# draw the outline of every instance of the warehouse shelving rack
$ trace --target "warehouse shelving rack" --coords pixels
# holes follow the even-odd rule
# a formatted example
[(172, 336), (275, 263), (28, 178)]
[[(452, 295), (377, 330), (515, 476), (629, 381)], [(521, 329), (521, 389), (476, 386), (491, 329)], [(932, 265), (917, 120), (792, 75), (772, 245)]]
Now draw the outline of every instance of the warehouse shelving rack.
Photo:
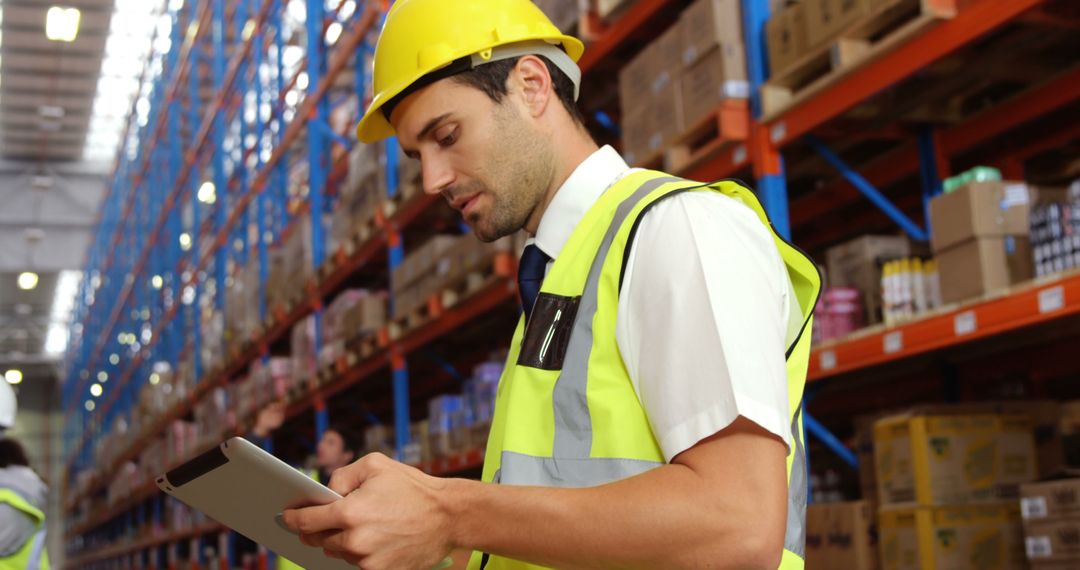
[[(345, 168), (344, 160), (330, 161), (330, 144), (351, 144), (327, 125), (329, 89), (346, 65), (354, 67), (356, 92), (364, 93), (365, 37), (386, 6), (358, 6), (333, 50), (318, 41), (324, 2), (307, 0), (307, 95), (288, 121), (283, 102), (300, 75), (283, 72), (282, 0), (229, 3), (218, 0), (199, 0), (172, 14), (176, 49), (163, 56), (162, 73), (153, 82), (151, 116), (119, 158), (80, 292), (65, 390), (65, 411), (75, 414), (98, 370), (108, 375), (101, 406), (68, 425), (69, 472), (90, 466), (93, 445), (118, 415), (131, 408), (157, 359), (177, 365), (188, 355), (198, 355), (202, 339), (192, 309), (203, 294), (198, 274), (207, 270), (216, 293), (227, 287), (224, 267), (230, 254), (259, 256), (262, 285), (266, 280), (267, 240), (252, 244), (235, 227), (255, 207), (261, 237), (268, 232), (280, 239), (298, 213), (324, 211)], [(1080, 70), (1071, 69), (995, 107), (980, 118), (921, 133), (917, 143), (901, 143), (882, 157), (860, 165), (861, 176), (835, 156), (844, 177), (792, 200), (790, 216), (782, 152), (793, 146), (813, 146), (806, 136), (826, 129), (851, 108), (1010, 21), (1039, 16), (1044, 0), (931, 0), (941, 8), (955, 8), (956, 15), (778, 115), (762, 120), (758, 90), (767, 77), (763, 32), (768, 13), (766, 1), (743, 0), (751, 92), (745, 141), (715, 146), (716, 154), (691, 166), (686, 177), (711, 180), (750, 171), (777, 231), (788, 236), (837, 203), (850, 204), (869, 194), (895, 220), (923, 204), (949, 172), (947, 157), (959, 155), (1074, 103), (1080, 94)], [(875, 329), (814, 349), (810, 372), (811, 387), (942, 348), (969, 345), (1038, 325), (1061, 323), (1080, 311), (1080, 278), (1072, 274), (888, 329)], [(421, 196), (401, 204), (391, 215), (379, 217), (380, 231), (353, 247), (315, 254), (318, 278), (305, 283), (306, 297), (293, 307), (260, 307), (266, 326), (220, 369), (203, 371), (195, 357), (197, 390), (159, 419), (148, 433), (160, 432), (170, 421), (188, 416), (200, 398), (241, 374), (252, 361), (265, 357), (299, 320), (314, 314), (356, 274), (385, 254), (391, 268), (403, 259), (403, 232), (439, 203), (438, 197)], [(377, 351), (364, 357), (353, 354), (325, 371), (325, 381), (290, 404), (287, 415), (294, 419), (314, 409), (317, 435), (327, 427), (327, 399), (389, 368), (398, 448), (407, 441), (409, 418), (408, 356), (515, 299), (512, 260), (501, 264), (498, 278), (473, 296), (396, 339), (379, 334)], [(208, 564), (203, 547), (214, 546), (221, 564), (234, 564), (231, 533), (214, 524), (186, 531), (155, 535), (85, 552), (68, 564), (78, 568), (125, 560), (135, 566), (170, 567), (185, 556), (198, 566)], [(688, 3), (671, 0), (639, 0), (591, 42), (581, 63), (584, 73), (610, 73), (640, 48), (641, 39), (663, 31), (654, 25)], [(131, 490), (129, 498), (68, 529), (69, 539), (103, 531), (121, 538), (148, 520), (160, 521), (163, 501), (150, 484)], [(273, 138), (269, 157), (246, 144), (231, 172), (225, 163), (225, 128), (241, 110), (242, 95), (253, 92), (257, 102), (275, 101), (270, 119), (256, 122), (257, 140)], [(302, 206), (290, 213), (285, 170), (305, 129), (311, 191)], [(1066, 125), (1036, 144), (983, 155), (1016, 171), (1024, 159), (1077, 135), (1076, 125)], [(421, 466), (434, 474), (452, 474), (476, 468), (483, 459), (479, 449)], [(875, 191), (921, 171), (929, 190), (895, 198)], [(808, 420), (807, 427), (851, 463), (855, 458), (819, 422)], [(219, 195), (210, 212), (196, 198), (207, 167)], [(131, 442), (105, 471), (137, 457), (151, 441), (149, 435)], [(140, 324), (151, 332), (136, 349), (113, 341), (119, 331), (137, 330)], [(267, 81), (252, 80), (273, 45), (278, 59)], [(81, 498), (102, 494), (108, 476), (93, 480), (87, 492), (66, 502), (72, 512)], [(396, 192), (393, 145), (388, 150), (388, 200)], [(194, 233), (192, 251), (184, 253), (176, 238), (184, 230)], [(213, 46), (210, 73), (199, 74), (207, 43)], [(215, 97), (200, 110), (200, 90), (211, 84)], [(844, 237), (827, 231), (815, 239), (820, 246)], [(312, 224), (315, 249), (322, 250), (321, 224)], [(190, 307), (180, 300), (189, 285), (195, 296)], [(104, 357), (110, 351), (124, 355), (118, 364)], [(95, 299), (120, 299), (114, 306), (91, 302)], [(592, 110), (613, 114), (607, 102)], [(153, 288), (154, 275), (163, 276), (161, 289)], [(227, 252), (234, 240), (242, 244), (238, 252)], [(213, 297), (220, 310), (225, 295)], [(227, 45), (230, 25), (234, 43)]]

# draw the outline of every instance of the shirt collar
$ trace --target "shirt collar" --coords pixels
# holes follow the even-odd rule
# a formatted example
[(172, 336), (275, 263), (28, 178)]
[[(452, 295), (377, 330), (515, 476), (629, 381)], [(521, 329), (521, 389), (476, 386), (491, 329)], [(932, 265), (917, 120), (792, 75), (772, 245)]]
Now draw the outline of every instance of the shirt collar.
[(605, 145), (586, 158), (571, 174), (558, 190), (542, 216), (533, 242), (546, 254), (553, 259), (557, 257), (569, 239), (573, 231), (588, 211), (608, 187), (630, 170), (623, 158), (609, 145)]

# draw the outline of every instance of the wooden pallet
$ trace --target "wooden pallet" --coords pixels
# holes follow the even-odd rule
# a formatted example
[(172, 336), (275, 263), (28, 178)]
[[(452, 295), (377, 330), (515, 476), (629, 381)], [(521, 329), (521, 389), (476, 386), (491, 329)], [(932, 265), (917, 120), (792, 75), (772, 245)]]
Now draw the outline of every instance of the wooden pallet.
[(835, 83), (853, 71), (885, 55), (947, 19), (955, 17), (955, 11), (940, 6), (931, 0), (907, 0), (885, 11), (871, 13), (853, 23), (831, 42), (811, 50), (787, 68), (776, 73), (760, 88), (764, 122), (768, 122)]
[(391, 320), (388, 327), (389, 340), (397, 340), (409, 332), (441, 317), (444, 312), (486, 288), (494, 282), (512, 275), (515, 261), (512, 254), (508, 252), (498, 252), (475, 269), (452, 281), (447, 283), (438, 291), (428, 296), (425, 301), (406, 314)]
[(749, 133), (749, 111), (748, 102), (743, 99), (730, 99), (722, 102), (716, 110), (685, 131), (667, 148), (650, 155), (635, 165), (640, 167), (661, 170), (678, 175), (686, 172), (714, 157), (722, 150), (747, 140)]

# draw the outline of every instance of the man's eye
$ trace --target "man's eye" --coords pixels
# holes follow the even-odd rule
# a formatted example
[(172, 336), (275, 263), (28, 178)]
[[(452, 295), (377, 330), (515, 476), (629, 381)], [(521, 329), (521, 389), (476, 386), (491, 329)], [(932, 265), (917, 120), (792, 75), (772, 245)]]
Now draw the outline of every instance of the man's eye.
[(447, 147), (455, 143), (457, 139), (458, 135), (458, 129), (453, 129), (446, 135), (439, 138), (437, 142), (440, 146)]

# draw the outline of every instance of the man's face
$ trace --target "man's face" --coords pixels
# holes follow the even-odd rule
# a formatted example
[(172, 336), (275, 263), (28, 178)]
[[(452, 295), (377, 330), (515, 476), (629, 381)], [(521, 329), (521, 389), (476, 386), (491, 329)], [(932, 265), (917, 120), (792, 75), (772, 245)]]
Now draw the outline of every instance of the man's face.
[(316, 460), (319, 468), (333, 470), (349, 464), (354, 458), (353, 453), (345, 448), (345, 443), (340, 434), (333, 430), (327, 430), (319, 442), (317, 448)]
[(430, 194), (441, 194), (468, 222), (480, 240), (492, 241), (520, 230), (541, 202), (551, 180), (554, 164), (552, 148), (529, 121), (513, 89), (497, 104), (481, 90), (460, 83), (451, 78), (441, 80), (406, 97), (393, 111), (390, 118), (402, 147), (411, 158), (420, 159), (424, 191)]

